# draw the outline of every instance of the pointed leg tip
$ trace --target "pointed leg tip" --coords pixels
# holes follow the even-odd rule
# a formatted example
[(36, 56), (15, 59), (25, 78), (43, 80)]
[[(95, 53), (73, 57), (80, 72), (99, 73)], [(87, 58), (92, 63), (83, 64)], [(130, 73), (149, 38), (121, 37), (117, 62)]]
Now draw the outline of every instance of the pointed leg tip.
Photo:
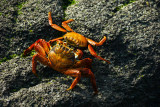
[(97, 95), (98, 93), (98, 91), (95, 91), (93, 95)]
[(111, 62), (107, 61), (105, 61), (109, 64), (111, 64)]
[(65, 90), (67, 90), (68, 91), (72, 89), (70, 88), (69, 88)]
[(36, 77), (40, 77), (36, 74), (38, 73), (32, 72)]
[(71, 21), (74, 21), (74, 19), (71, 19)]

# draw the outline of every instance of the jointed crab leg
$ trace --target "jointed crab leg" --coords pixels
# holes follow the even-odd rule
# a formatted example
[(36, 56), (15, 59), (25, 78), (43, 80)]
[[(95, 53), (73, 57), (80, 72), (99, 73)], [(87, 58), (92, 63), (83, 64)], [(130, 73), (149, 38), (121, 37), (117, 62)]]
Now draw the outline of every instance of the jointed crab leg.
[[(106, 36), (104, 36), (104, 38), (100, 42), (96, 42), (88, 38), (87, 38), (87, 40), (90, 44), (88, 44), (88, 48), (90, 52), (93, 56), (101, 60), (103, 60), (106, 61), (107, 63), (110, 64), (110, 62), (109, 61), (101, 57), (102, 57), (97, 55), (97, 54), (92, 47), (91, 45), (93, 45), (93, 46), (100, 46), (103, 45), (104, 42), (106, 41)], [(90, 44), (92, 44), (90, 45)]]
[(104, 36), (104, 37), (100, 42), (96, 42), (88, 38), (87, 37), (87, 41), (92, 45), (95, 46), (99, 46), (103, 45), (103, 44), (106, 40), (106, 36)]
[[(55, 29), (63, 32), (67, 32), (66, 30), (73, 32), (73, 30), (68, 26), (68, 23), (72, 22), (72, 21), (75, 21), (73, 19), (69, 19), (69, 20), (62, 22), (62, 25), (65, 29), (62, 28), (55, 24), (52, 23), (52, 17), (51, 17), (51, 12), (48, 13), (48, 20), (49, 20), (49, 23), (51, 25), (51, 27)], [(66, 30), (65, 30), (66, 29)]]
[(50, 23), (51, 27), (55, 29), (63, 32), (68, 32), (66, 30), (62, 28), (57, 25), (52, 23), (51, 12), (49, 12), (48, 15), (49, 25)]
[(79, 68), (75, 69), (69, 69), (63, 73), (70, 76), (76, 77), (74, 81), (73, 81), (71, 85), (67, 90), (69, 90), (73, 89), (80, 79), (82, 75), (82, 77), (86, 77), (90, 78), (92, 85), (92, 86), (96, 95), (98, 92), (96, 84), (95, 76), (94, 75), (91, 71), (90, 69), (86, 68)]
[(64, 39), (64, 37), (58, 37), (60, 38), (53, 39), (48, 42), (51, 43), (52, 43), (59, 40)]
[(69, 20), (62, 22), (62, 26), (67, 30), (73, 32), (73, 30), (66, 24), (71, 22), (75, 20), (71, 19), (69, 19)]
[(37, 54), (34, 55), (32, 59), (32, 71), (37, 77), (36, 71), (37, 61), (41, 62), (43, 64), (51, 67), (50, 63), (46, 57), (46, 55), (47, 55), (49, 51), (50, 45), (49, 43), (42, 39), (37, 40), (35, 43), (34, 43), (27, 49), (25, 50), (24, 55), (28, 54), (29, 53), (34, 49), (37, 51)]
[(92, 59), (88, 58), (84, 58), (86, 59), (83, 59), (77, 62), (74, 66), (74, 68), (82, 67), (85, 68), (91, 68), (92, 63)]
[(37, 61), (38, 61), (44, 65), (50, 66), (51, 68), (51, 66), (47, 58), (39, 54), (35, 54), (32, 59), (32, 71), (34, 75), (35, 73), (35, 76), (38, 76), (36, 72)]
[[(35, 43), (34, 43), (28, 48), (24, 51), (24, 55), (26, 55), (30, 53), (35, 47), (37, 45), (38, 45), (37, 48), (44, 48), (45, 53), (48, 53), (49, 52), (50, 44), (44, 40), (42, 39), (37, 40)], [(40, 49), (39, 50), (40, 52)], [(43, 55), (44, 55), (44, 54), (43, 53)]]
[(103, 60), (107, 62), (109, 64), (111, 63), (109, 61), (105, 59), (100, 56), (98, 56), (96, 52), (94, 50), (90, 44), (89, 43), (88, 48), (91, 54), (92, 55), (97, 58), (101, 60)]

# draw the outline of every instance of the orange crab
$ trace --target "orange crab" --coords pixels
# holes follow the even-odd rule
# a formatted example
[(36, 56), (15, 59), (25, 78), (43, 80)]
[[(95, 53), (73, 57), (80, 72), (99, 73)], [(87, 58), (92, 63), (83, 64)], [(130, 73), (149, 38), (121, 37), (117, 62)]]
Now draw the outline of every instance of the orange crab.
[[(48, 18), (50, 26), (55, 29), (63, 32), (67, 32), (66, 33), (64, 36), (51, 40), (50, 39), (50, 43), (51, 43), (57, 40), (65, 39), (69, 45), (80, 48), (83, 47), (81, 48), (85, 47), (89, 47), (88, 48), (91, 54), (92, 55), (97, 58), (101, 60), (103, 60), (110, 64), (110, 62), (109, 61), (105, 59), (100, 56), (98, 56), (96, 52), (94, 50), (91, 45), (95, 46), (99, 46), (104, 45), (102, 44), (106, 41), (106, 37), (104, 35), (104, 37), (100, 42), (96, 42), (88, 38), (87, 38), (80, 34), (73, 31), (73, 30), (66, 24), (71, 22), (75, 20), (71, 19), (70, 19), (66, 21), (62, 22), (62, 26), (66, 29), (64, 29), (57, 25), (52, 23), (51, 12), (48, 13)], [(80, 50), (78, 50), (81, 52), (82, 55), (84, 53)]]
[(36, 70), (37, 62), (38, 61), (44, 65), (51, 67), (51, 68), (64, 74), (67, 75), (74, 77), (76, 77), (69, 88), (66, 90), (70, 90), (73, 89), (80, 79), (82, 77), (86, 77), (90, 78), (94, 91), (95, 94), (99, 93), (98, 92), (97, 90), (95, 77), (90, 68), (91, 67), (92, 59), (88, 58), (83, 59), (81, 60), (77, 60), (82, 53), (78, 50), (75, 50), (67, 46), (67, 43), (63, 42), (64, 41), (56, 40), (57, 44), (52, 47), (50, 43), (45, 41), (44, 39), (39, 39), (28, 48), (24, 51), (24, 55), (30, 54), (29, 53), (34, 49), (36, 50), (37, 54), (34, 55), (32, 59), (32, 72), (37, 76)]

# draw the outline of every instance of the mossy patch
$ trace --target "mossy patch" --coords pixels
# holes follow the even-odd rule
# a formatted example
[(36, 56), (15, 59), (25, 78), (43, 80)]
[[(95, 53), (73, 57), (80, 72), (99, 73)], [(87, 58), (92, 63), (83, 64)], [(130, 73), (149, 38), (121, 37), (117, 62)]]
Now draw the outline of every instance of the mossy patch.
[(17, 21), (17, 19), (18, 15), (22, 14), (22, 11), (21, 11), (23, 7), (23, 5), (27, 2), (21, 2), (23, 3), (19, 3), (15, 6), (14, 10), (15, 10), (13, 13), (13, 22), (16, 23)]
[(32, 56), (36, 54), (37, 52), (34, 50), (32, 50), (30, 54), (30, 56)]
[(62, 5), (63, 10), (66, 10), (68, 6), (75, 4), (77, 2), (74, 0), (62, 0), (63, 2), (63, 7)]
[(141, 75), (138, 75), (137, 79), (139, 80), (140, 79), (144, 77), (146, 75), (139, 74)]
[(116, 7), (114, 10), (115, 13), (120, 10), (125, 6), (127, 6), (127, 5), (132, 3), (138, 0), (127, 0), (121, 5)]
[(23, 6), (25, 3), (24, 2), (17, 5), (17, 8), (18, 6), (17, 13), (18, 15), (22, 14), (22, 10), (21, 12)]
[(0, 60), (0, 64), (3, 62), (7, 61), (16, 57), (17, 56), (19, 55), (16, 54), (12, 54), (14, 55), (10, 55), (7, 57), (5, 57)]
[(34, 30), (29, 30), (30, 33), (34, 32), (32, 31)]

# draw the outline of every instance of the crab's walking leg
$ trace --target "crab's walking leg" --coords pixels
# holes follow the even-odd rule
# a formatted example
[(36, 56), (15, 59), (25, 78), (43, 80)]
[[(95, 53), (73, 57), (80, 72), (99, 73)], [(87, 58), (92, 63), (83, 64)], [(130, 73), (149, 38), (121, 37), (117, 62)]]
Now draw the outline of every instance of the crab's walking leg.
[(38, 77), (37, 73), (36, 72), (37, 61), (38, 61), (44, 65), (51, 66), (47, 58), (39, 54), (35, 54), (32, 59), (32, 70), (33, 74), (34, 74)]
[(75, 86), (79, 81), (81, 77), (82, 75), (82, 77), (86, 77), (90, 78), (92, 85), (92, 86), (96, 95), (98, 92), (96, 84), (95, 76), (94, 75), (91, 71), (90, 69), (86, 68), (78, 68), (76, 69), (69, 69), (66, 71), (65, 72), (66, 75), (70, 75), (71, 76), (76, 77), (74, 81), (73, 81), (71, 85), (67, 90), (70, 90), (74, 88)]
[(67, 90), (70, 90), (74, 88), (77, 83), (78, 83), (81, 78), (81, 74), (80, 70), (76, 69), (68, 69), (67, 72), (66, 70), (64, 74), (67, 75), (74, 77), (76, 77), (74, 81), (73, 81), (71, 85)]
[(105, 59), (100, 56), (98, 56), (96, 52), (94, 50), (90, 44), (89, 43), (88, 48), (91, 54), (92, 55), (97, 58), (101, 60), (103, 60), (107, 62), (109, 64), (111, 63), (109, 61)]
[(96, 42), (91, 39), (87, 38), (87, 40), (91, 45), (95, 46), (99, 46), (103, 45), (103, 44), (106, 40), (106, 36), (104, 36), (104, 37), (100, 42)]
[(45, 40), (41, 40), (41, 42), (40, 43), (36, 43), (34, 46), (35, 51), (36, 49), (37, 54), (34, 55), (32, 59), (32, 71), (37, 77), (36, 71), (37, 61), (38, 61), (44, 65), (50, 66), (51, 68), (51, 66), (48, 59), (47, 60), (46, 55), (49, 51), (49, 48), (46, 41)]
[(34, 55), (32, 59), (32, 72), (37, 76), (39, 75), (36, 74), (36, 70), (37, 62), (38, 61), (43, 64), (51, 67), (51, 66), (47, 58), (46, 57), (46, 56), (48, 53), (50, 49), (50, 44), (43, 39), (40, 39), (38, 40), (34, 43), (28, 48), (24, 51), (24, 55), (28, 54), (29, 53), (34, 49), (36, 50), (37, 54)]
[(24, 51), (24, 56), (28, 54), (34, 49), (35, 45), (39, 44), (43, 47), (45, 52), (48, 53), (50, 48), (50, 44), (44, 40), (42, 39), (37, 40), (35, 43), (34, 43), (28, 48)]
[(92, 59), (88, 58), (84, 58), (86, 59), (83, 59), (77, 62), (74, 66), (74, 68), (82, 67), (85, 68), (91, 68), (92, 63)]
[(51, 12), (48, 13), (48, 18), (50, 26), (55, 29), (63, 32), (68, 32), (66, 30), (57, 25), (52, 23), (52, 21)]
[(59, 40), (64, 39), (64, 37), (58, 37), (60, 38), (53, 39), (48, 42), (51, 43), (52, 43)]
[(62, 26), (67, 30), (73, 32), (73, 31), (68, 25), (68, 23), (73, 22), (71, 21), (75, 21), (73, 19), (69, 19), (69, 20), (62, 22)]

